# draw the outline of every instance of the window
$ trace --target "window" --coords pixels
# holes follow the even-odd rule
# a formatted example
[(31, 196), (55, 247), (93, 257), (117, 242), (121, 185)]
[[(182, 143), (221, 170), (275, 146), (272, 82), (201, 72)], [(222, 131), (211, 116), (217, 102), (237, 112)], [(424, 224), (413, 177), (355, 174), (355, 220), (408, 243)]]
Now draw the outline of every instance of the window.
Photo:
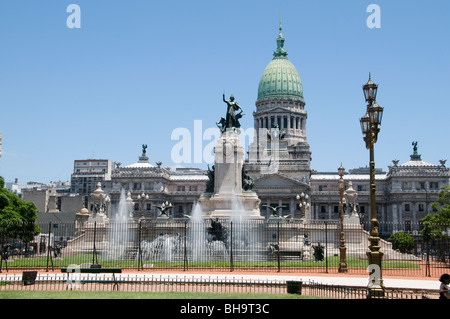
[(424, 211), (424, 205), (422, 204), (417, 205), (419, 206), (419, 211)]
[(179, 205), (178, 207), (178, 211), (179, 213), (183, 213), (183, 205)]
[(197, 191), (197, 186), (190, 186), (190, 191)]
[(404, 207), (405, 212), (406, 211), (410, 211), (410, 204), (405, 204)]
[(139, 210), (139, 203), (135, 203), (134, 206), (134, 210), (137, 211)]
[(410, 182), (402, 182), (402, 189), (405, 190), (411, 190), (412, 188), (412, 183)]
[(439, 189), (438, 184), (438, 182), (430, 182), (430, 189), (436, 190)]
[(147, 211), (151, 210), (151, 205), (152, 204), (148, 203), (146, 205), (146, 210), (149, 210)]
[(406, 232), (410, 232), (411, 230), (411, 221), (409, 220), (405, 220), (405, 230)]
[(334, 209), (334, 213), (339, 213), (339, 206), (336, 206), (335, 204)]
[(185, 186), (177, 186), (177, 191), (185, 191)]

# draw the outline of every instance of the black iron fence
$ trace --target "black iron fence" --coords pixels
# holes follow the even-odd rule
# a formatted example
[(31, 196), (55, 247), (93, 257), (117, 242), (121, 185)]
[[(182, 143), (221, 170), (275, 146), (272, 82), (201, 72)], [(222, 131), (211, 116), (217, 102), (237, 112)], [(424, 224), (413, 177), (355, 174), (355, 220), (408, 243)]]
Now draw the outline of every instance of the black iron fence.
[[(275, 294), (279, 295), (288, 294), (296, 294), (306, 296), (311, 296), (326, 299), (368, 299), (368, 292), (366, 287), (353, 287), (327, 284), (311, 281), (288, 281), (281, 279), (269, 279), (238, 277), (222, 277), (210, 275), (200, 276), (171, 276), (124, 274), (112, 280), (111, 275), (101, 274), (82, 274), (70, 278), (65, 275), (52, 273), (54, 274), (38, 274), (30, 280), (19, 274), (0, 276), (0, 292), (5, 291), (111, 291), (166, 293), (170, 292), (193, 293), (224, 294)], [(414, 289), (394, 289), (386, 288), (383, 299), (439, 299), (438, 290)]]
[[(368, 226), (357, 223), (345, 223), (342, 229), (338, 221), (304, 221), (289, 219), (259, 220), (228, 220), (208, 219), (200, 222), (187, 219), (160, 220), (124, 222), (108, 221), (104, 223), (57, 223), (39, 224), (40, 233), (31, 235), (34, 228), (6, 225), (0, 225), (1, 262), (0, 271), (35, 269), (49, 271), (73, 265), (89, 266), (94, 264), (125, 269), (145, 270), (158, 269), (234, 271), (245, 270), (284, 272), (333, 273), (338, 271), (341, 254), (341, 231), (344, 230), (345, 258), (348, 274), (367, 274)], [(384, 253), (382, 266), (383, 275), (428, 276), (436, 277), (449, 270), (448, 236), (424, 243), (420, 231), (409, 232), (408, 245), (385, 238), (381, 240), (381, 249)], [(400, 225), (385, 224), (381, 227), (392, 229), (394, 233), (401, 229)]]

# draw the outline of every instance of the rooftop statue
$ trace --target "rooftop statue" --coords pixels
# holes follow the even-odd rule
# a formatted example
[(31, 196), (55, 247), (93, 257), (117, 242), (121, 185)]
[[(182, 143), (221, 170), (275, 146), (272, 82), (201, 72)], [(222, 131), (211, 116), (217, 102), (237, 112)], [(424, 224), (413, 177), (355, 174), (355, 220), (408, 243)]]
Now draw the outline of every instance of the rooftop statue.
[(144, 144), (142, 146), (142, 156), (146, 156), (146, 152), (147, 146), (148, 145)]

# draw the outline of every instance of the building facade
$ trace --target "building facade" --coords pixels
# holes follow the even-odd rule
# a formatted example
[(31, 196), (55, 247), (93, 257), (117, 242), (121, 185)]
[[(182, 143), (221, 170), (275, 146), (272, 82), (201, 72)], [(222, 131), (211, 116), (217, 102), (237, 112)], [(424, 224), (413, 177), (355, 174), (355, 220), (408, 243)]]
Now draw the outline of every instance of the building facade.
[[(253, 114), (256, 134), (255, 139), (250, 145), (244, 167), (255, 183), (253, 189), (261, 200), (261, 215), (268, 217), (273, 213), (267, 206), (278, 207), (277, 214), (300, 219), (301, 213), (296, 196), (303, 193), (309, 196), (309, 208), (306, 213), (306, 218), (312, 220), (339, 220), (340, 194), (338, 186), (339, 172), (319, 172), (311, 169), (311, 153), (306, 134), (307, 114), (301, 79), (294, 65), (288, 60), (280, 25), (279, 34), (276, 40), (277, 46), (272, 59), (263, 72), (258, 87), (258, 96)], [(175, 218), (182, 218), (190, 214), (199, 197), (206, 189), (207, 171), (193, 168), (171, 169), (156, 161), (156, 166), (150, 164), (144, 145), (138, 162), (123, 167), (106, 160), (75, 161), (72, 177), (72, 192), (88, 195), (95, 190), (98, 180), (111, 199), (110, 215), (116, 214), (122, 191), (134, 200), (131, 214), (135, 217), (156, 218), (160, 213), (158, 206), (167, 202), (172, 204), (169, 215)], [(398, 230), (417, 232), (420, 228), (420, 220), (427, 214), (433, 213), (431, 204), (437, 200), (440, 188), (450, 184), (450, 173), (443, 160), (437, 165), (422, 160), (415, 145), (410, 160), (400, 164), (396, 159), (387, 171), (375, 169), (377, 218), (380, 222), (380, 235), (386, 235)], [(368, 222), (370, 218), (370, 177), (368, 168), (357, 168), (346, 171), (343, 177), (347, 188), (351, 185), (358, 195), (358, 214), (361, 222)]]
[[(310, 206), (306, 214), (306, 218), (320, 220), (336, 220), (340, 218), (340, 194), (338, 186), (339, 175), (336, 167), (336, 172), (318, 172), (311, 169), (311, 152), (307, 142), (306, 125), (307, 115), (300, 76), (294, 66), (288, 60), (280, 25), (277, 47), (272, 59), (264, 71), (259, 82), (256, 110), (253, 114), (256, 134), (256, 141), (249, 146), (249, 157), (246, 162), (246, 168), (256, 183), (254, 188), (262, 202), (261, 213), (266, 216), (270, 214), (266, 206), (279, 207), (278, 214), (298, 218), (301, 214), (296, 198), (296, 194), (309, 194)], [(420, 221), (426, 214), (433, 213), (431, 204), (437, 200), (440, 188), (450, 184), (450, 176), (449, 169), (445, 167), (445, 160), (441, 160), (439, 165), (423, 161), (417, 151), (417, 143), (413, 143), (414, 147), (410, 160), (400, 165), (398, 160), (393, 160), (393, 165), (388, 167), (388, 173), (378, 168), (375, 175), (376, 187), (377, 219), (381, 222), (380, 232), (386, 234), (400, 229), (415, 232), (420, 229)], [(370, 218), (370, 179), (369, 168), (349, 169), (344, 175), (347, 188), (351, 181), (352, 186), (358, 193), (358, 209), (361, 222), (368, 222)]]
[(256, 110), (253, 114), (256, 137), (253, 143), (249, 147), (249, 157), (246, 161), (245, 167), (255, 183), (254, 189), (261, 200), (262, 207), (262, 214), (268, 216), (270, 212), (267, 206), (280, 207), (280, 213), (294, 218), (299, 217), (299, 211), (296, 207), (295, 198), (297, 194), (310, 193), (311, 163), (311, 152), (307, 139), (306, 130), (307, 112), (305, 108), (306, 104), (303, 95), (303, 88), (301, 79), (294, 65), (289, 61), (287, 52), (284, 48), (285, 41), (280, 23), (279, 33), (276, 42), (277, 46), (272, 59), (266, 67), (260, 79), (256, 104)]
[(81, 195), (88, 195), (95, 190), (98, 182), (110, 181), (113, 168), (117, 164), (105, 159), (88, 159), (84, 160), (74, 160), (74, 168), (73, 172), (71, 176), (71, 192)]
[[(117, 213), (122, 190), (133, 199), (132, 215), (136, 218), (143, 216), (146, 218), (156, 218), (160, 213), (158, 207), (167, 202), (172, 204), (173, 208), (170, 209), (169, 214), (175, 218), (183, 218), (191, 213), (192, 209), (200, 195), (206, 190), (206, 182), (208, 178), (203, 170), (192, 168), (178, 168), (174, 170), (167, 167), (162, 167), (162, 162), (156, 162), (156, 166), (151, 165), (144, 149), (142, 154), (139, 158), (138, 162), (122, 167), (118, 166), (112, 172), (110, 182), (104, 182), (104, 188), (111, 198), (111, 214)], [(138, 201), (138, 195), (143, 198), (149, 197), (144, 201)]]

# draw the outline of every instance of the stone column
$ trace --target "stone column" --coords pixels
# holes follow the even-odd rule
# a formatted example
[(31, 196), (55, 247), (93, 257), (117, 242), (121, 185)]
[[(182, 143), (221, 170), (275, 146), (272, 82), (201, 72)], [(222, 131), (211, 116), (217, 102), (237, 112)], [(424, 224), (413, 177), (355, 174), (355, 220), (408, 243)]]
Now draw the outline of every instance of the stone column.
[[(277, 212), (277, 213), (279, 216), (283, 216), (283, 211), (281, 207)], [(282, 198), (279, 198), (278, 202), (278, 206), (282, 206)]]
[(291, 216), (289, 217), (294, 218), (295, 218), (295, 200), (293, 196), (291, 196), (290, 199), (290, 212)]

